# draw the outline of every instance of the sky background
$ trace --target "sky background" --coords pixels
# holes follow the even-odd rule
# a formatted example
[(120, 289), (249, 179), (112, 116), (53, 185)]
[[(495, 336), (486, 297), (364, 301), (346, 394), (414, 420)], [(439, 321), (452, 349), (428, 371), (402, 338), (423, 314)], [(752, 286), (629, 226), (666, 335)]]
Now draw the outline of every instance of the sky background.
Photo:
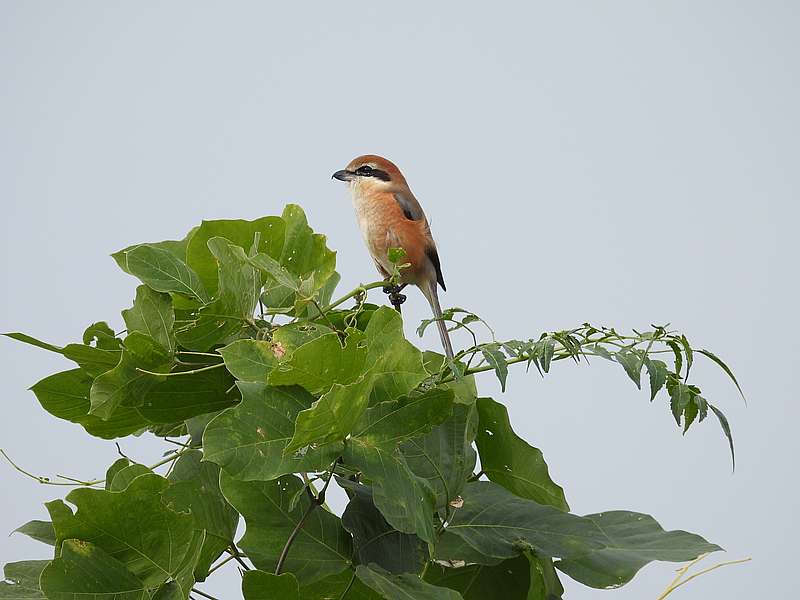
[[(104, 319), (121, 329), (120, 309), (130, 306), (136, 284), (107, 255), (132, 243), (180, 237), (203, 219), (278, 215), (286, 202), (298, 202), (337, 252), (342, 291), (376, 278), (343, 185), (329, 177), (359, 153), (381, 153), (398, 163), (430, 218), (448, 288), (442, 304), (468, 307), (490, 321), (500, 337), (527, 337), (589, 321), (625, 329), (669, 322), (697, 345), (717, 352), (735, 369), (750, 401), (746, 408), (725, 376), (699, 357), (692, 377), (731, 420), (737, 448), (737, 470), (732, 475), (727, 445), (713, 417), (681, 436), (663, 395), (651, 405), (616, 365), (597, 360), (588, 367), (559, 363), (545, 380), (514, 367), (504, 396), (489, 373), (479, 379), (480, 392), (505, 402), (518, 433), (541, 450), (577, 514), (624, 508), (652, 514), (665, 528), (692, 530), (728, 549), (710, 561), (753, 556), (753, 562), (708, 574), (673, 594), (674, 600), (788, 598), (796, 595), (798, 408), (796, 393), (800, 161), (800, 7), (791, 1), (560, 2), (554, 3), (154, 2), (0, 0), (0, 282), (0, 331), (23, 331), (58, 344), (78, 340), (86, 324)], [(79, 426), (55, 419), (42, 410), (27, 387), (52, 372), (70, 367), (56, 355), (0, 338), (0, 446), (34, 474), (100, 477), (117, 456), (113, 443), (89, 438)], [(65, 488), (42, 486), (0, 463), (0, 533), (46, 515), (41, 503), (61, 496)], [(628, 586), (614, 592), (587, 589), (562, 576), (569, 599), (654, 600), (672, 578), (675, 564), (646, 566)], [(0, 562), (45, 557), (50, 549), (23, 536), (0, 537)], [(145, 464), (157, 460), (164, 447), (151, 437), (122, 439), (123, 451)], [(238, 597), (238, 573), (227, 567), (201, 589), (226, 599)], [(413, 290), (404, 308), (407, 336), (429, 312), (421, 295)], [(432, 327), (420, 344), (437, 350), (439, 341)]]

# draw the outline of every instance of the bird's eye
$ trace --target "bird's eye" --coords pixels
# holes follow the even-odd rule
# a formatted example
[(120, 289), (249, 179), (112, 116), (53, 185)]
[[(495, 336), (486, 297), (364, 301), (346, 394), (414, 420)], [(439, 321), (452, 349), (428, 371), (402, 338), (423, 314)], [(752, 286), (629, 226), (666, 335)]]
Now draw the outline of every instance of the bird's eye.
[(368, 166), (369, 165), (366, 165), (359, 167), (356, 171), (358, 174), (367, 176), (371, 175), (373, 171), (372, 167)]

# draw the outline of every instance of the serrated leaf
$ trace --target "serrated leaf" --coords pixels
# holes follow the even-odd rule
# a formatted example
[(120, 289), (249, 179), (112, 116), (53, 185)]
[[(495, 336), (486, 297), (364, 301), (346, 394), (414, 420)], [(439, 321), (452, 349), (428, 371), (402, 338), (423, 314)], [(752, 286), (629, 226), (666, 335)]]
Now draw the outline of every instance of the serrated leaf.
[(717, 418), (725, 436), (728, 441), (731, 455), (733, 469), (735, 470), (735, 458), (734, 443), (729, 423), (723, 412), (710, 403), (706, 403), (709, 409), (710, 408)]
[(657, 394), (664, 386), (666, 382), (668, 369), (666, 365), (663, 361), (655, 359), (651, 359), (647, 357), (644, 362), (648, 372), (650, 385), (650, 398), (651, 402), (654, 400)]
[(508, 369), (505, 355), (500, 351), (498, 347), (492, 346), (485, 346), (480, 349), (486, 361), (493, 369), (501, 385), (501, 390), (505, 392)]
[(683, 363), (681, 348), (678, 343), (674, 340), (669, 339), (665, 342), (670, 348), (673, 352), (675, 361), (675, 372), (678, 377), (680, 377)]
[(686, 366), (687, 364), (685, 379), (688, 379), (689, 373), (693, 363), (693, 352), (692, 348), (685, 335), (681, 335), (680, 342), (683, 348), (686, 359)]
[(443, 514), (449, 511), (448, 504), (460, 494), (467, 480), (474, 472), (476, 461), (476, 453), (473, 447), (477, 426), (477, 413), (473, 405), (455, 404), (453, 408), (453, 415), (446, 421), (436, 427), (427, 435), (409, 440), (401, 446), (401, 451), (411, 471), (429, 485), (436, 497), (435, 506), (438, 511)]
[(242, 582), (242, 589), (244, 600), (300, 600), (298, 580), (290, 572), (277, 575), (258, 570), (244, 572)]
[(725, 372), (735, 385), (742, 398), (746, 404), (746, 399), (742, 390), (735, 376), (732, 371), (725, 362), (709, 350), (701, 349), (696, 351), (705, 356), (714, 362)]
[(57, 537), (57, 553), (66, 539), (78, 539), (95, 544), (121, 563), (148, 587), (156, 587), (176, 575), (192, 542), (193, 530), (193, 519), (191, 515), (172, 511), (162, 502), (161, 494), (168, 486), (168, 481), (155, 474), (136, 477), (124, 491), (118, 492), (84, 488), (74, 489), (65, 499), (77, 507), (75, 514), (61, 499), (47, 504)]
[(457, 592), (453, 590), (432, 585), (423, 581), (415, 574), (406, 573), (394, 575), (382, 569), (376, 565), (367, 566), (359, 565), (356, 569), (357, 576), (363, 583), (377, 592), (386, 600), (461, 600), (462, 596)]
[(175, 318), (171, 297), (167, 294), (157, 292), (144, 285), (137, 288), (133, 308), (122, 311), (122, 315), (129, 332), (138, 331), (149, 336), (170, 352), (175, 349), (175, 343), (173, 329)]
[(551, 480), (546, 463), (540, 450), (531, 446), (515, 434), (511, 426), (505, 406), (489, 398), (479, 398), (477, 402), (479, 421), (476, 440), (481, 459), (481, 468), (490, 480), (496, 482), (518, 496), (534, 500), (539, 503), (552, 506), (563, 511), (569, 510), (562, 488)]
[[(278, 558), (289, 536), (309, 506), (310, 500), (306, 497), (291, 511), (288, 506), (292, 496), (305, 484), (292, 474), (269, 482), (244, 482), (233, 478), (223, 471), (220, 480), (221, 489), (228, 502), (242, 514), (247, 524), (246, 533), (238, 544), (257, 568), (274, 573)], [(317, 508), (307, 520), (297, 536), (286, 559), (285, 569), (295, 575), (300, 583), (305, 585), (347, 569), (352, 551), (351, 538), (341, 526), (340, 519), (323, 508)]]
[(48, 565), (50, 561), (41, 560), (7, 563), (4, 568), (4, 581), (0, 581), (0, 599), (9, 600), (45, 600), (45, 597), (40, 590), (39, 581), (42, 570)]
[(667, 384), (667, 389), (671, 399), (670, 405), (673, 416), (680, 427), (681, 416), (694, 395), (690, 386), (684, 383), (673, 376), (668, 379)]
[(624, 369), (627, 374), (640, 390), (641, 388), (641, 375), (642, 361), (638, 353), (622, 350), (616, 352), (615, 357), (617, 361)]
[(426, 557), (426, 547), (416, 535), (400, 532), (389, 525), (373, 502), (372, 495), (367, 490), (366, 486), (357, 486), (342, 516), (342, 524), (352, 535), (357, 563), (366, 565), (373, 563), (392, 573), (411, 572), (418, 572)]
[(294, 432), (295, 421), (299, 412), (308, 409), (314, 401), (314, 397), (298, 386), (288, 387), (275, 387), (264, 384), (239, 382), (238, 386), (242, 395), (241, 404), (217, 416), (206, 427), (203, 440), (205, 459), (218, 464), (230, 475), (242, 480), (270, 480), (285, 474), (321, 470), (329, 466), (342, 450), (342, 443), (334, 443), (313, 448), (301, 453), (290, 453), (284, 457), (284, 451)]
[(122, 563), (96, 545), (89, 542), (70, 538), (64, 542), (60, 556), (56, 558), (43, 569), (41, 576), (41, 589), (49, 600), (144, 600), (149, 597), (146, 586)]

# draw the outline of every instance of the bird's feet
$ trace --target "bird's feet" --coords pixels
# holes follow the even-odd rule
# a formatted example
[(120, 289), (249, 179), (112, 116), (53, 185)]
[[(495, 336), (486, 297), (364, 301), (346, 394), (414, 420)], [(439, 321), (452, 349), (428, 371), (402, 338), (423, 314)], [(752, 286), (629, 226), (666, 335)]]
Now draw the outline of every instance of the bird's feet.
[(401, 285), (390, 285), (383, 287), (383, 292), (388, 295), (390, 301), (394, 308), (399, 312), (401, 311), (401, 305), (406, 301), (407, 297), (400, 293), (405, 287), (405, 284)]

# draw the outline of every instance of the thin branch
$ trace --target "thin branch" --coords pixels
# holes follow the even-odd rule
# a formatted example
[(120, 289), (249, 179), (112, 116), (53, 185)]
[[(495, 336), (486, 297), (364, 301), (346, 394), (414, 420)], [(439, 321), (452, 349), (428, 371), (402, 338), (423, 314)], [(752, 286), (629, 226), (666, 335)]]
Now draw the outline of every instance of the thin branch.
[(207, 575), (210, 575), (229, 562), (235, 559), (237, 555), (231, 554), (209, 570)]
[(192, 588), (192, 590), (191, 591), (201, 596), (210, 600), (220, 600), (215, 597), (205, 593), (200, 590), (196, 588)]
[(245, 571), (252, 570), (244, 561), (241, 554), (235, 544), (232, 544), (226, 549)]
[(696, 578), (722, 567), (732, 565), (739, 564), (751, 561), (751, 557), (741, 559), (722, 562), (698, 572), (683, 580), (681, 580), (690, 566), (694, 564), (706, 555), (700, 557), (679, 571), (679, 575), (657, 599), (658, 600), (662, 600), (665, 598), (676, 589)]
[(325, 495), (328, 487), (333, 477), (334, 470), (340, 459), (338, 457), (331, 466), (328, 472), (328, 478), (323, 487), (315, 497), (311, 489), (311, 481), (305, 488), (309, 496), (310, 503), (288, 538), (280, 555), (275, 570), (275, 575), (280, 575), (290, 549), (292, 545), (308, 518), (315, 509), (325, 503)]
[(326, 313), (332, 310), (352, 298), (371, 289), (385, 286), (386, 282), (384, 280), (367, 284), (363, 284), (344, 296), (324, 307), (323, 311)]

